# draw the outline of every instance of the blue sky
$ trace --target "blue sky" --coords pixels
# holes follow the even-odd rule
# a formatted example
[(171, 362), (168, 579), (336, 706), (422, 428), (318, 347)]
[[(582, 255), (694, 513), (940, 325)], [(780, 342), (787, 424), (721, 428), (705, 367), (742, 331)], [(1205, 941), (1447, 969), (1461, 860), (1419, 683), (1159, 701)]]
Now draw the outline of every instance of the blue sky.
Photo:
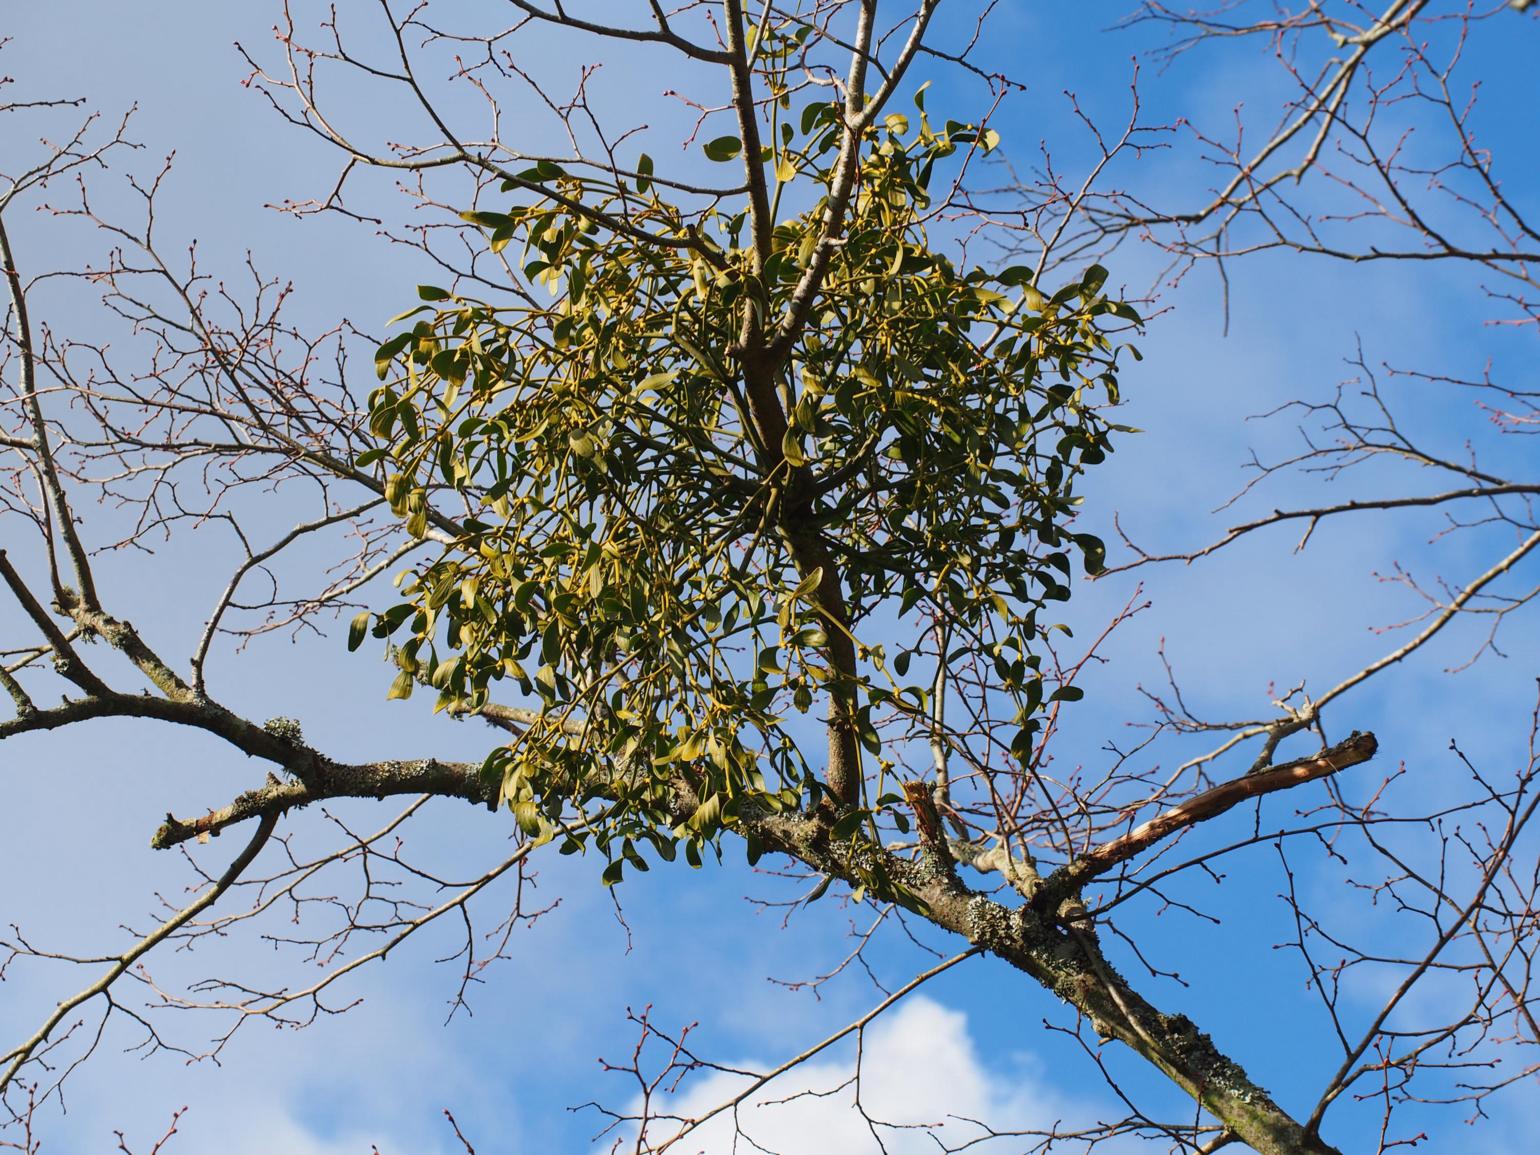
[[(826, 898), (785, 927), (742, 897), (782, 893), (731, 860), (692, 876), (656, 871), (621, 888), (629, 937), (588, 861), (548, 860), (540, 889), (561, 905), (515, 942), (463, 1013), (445, 1025), (454, 972), (437, 963), (453, 936), (430, 933), (347, 985), (362, 1005), (300, 1033), (249, 1027), (216, 1064), (119, 1054), (131, 1035), (114, 1036), (70, 1084), (69, 1115), (48, 1120), (51, 1150), (111, 1150), (114, 1127), (145, 1141), (179, 1105), (190, 1104), (176, 1151), (447, 1152), (456, 1149), (438, 1111), (451, 1108), (482, 1154), (582, 1149), (600, 1117), (568, 1108), (597, 1097), (623, 1105), (631, 1094), (621, 1078), (599, 1076), (595, 1057), (624, 1057), (635, 1037), (624, 1012), (646, 1006), (670, 1029), (698, 1019), (703, 1049), (727, 1062), (773, 1064), (824, 1036), (880, 997), (862, 977), (846, 974), (812, 997), (765, 980), (802, 978), (836, 964), (870, 910)], [(1484, 326), (1492, 310), (1465, 274), (1270, 256), (1233, 269), (1227, 337), (1216, 278), (1201, 268), (1172, 292), (1125, 381), (1131, 436), (1088, 488), (1088, 519), (1116, 511), (1142, 544), (1193, 545), (1239, 517), (1209, 512), (1239, 484), (1250, 446), (1267, 456), (1293, 444), (1289, 423), (1245, 421), (1289, 398), (1327, 394), (1361, 338), (1367, 358), (1471, 373), (1487, 359), (1534, 382), (1525, 335)], [(161, 227), (200, 246), (207, 266), (233, 268), (246, 254), (296, 283), (301, 312), (320, 326), (343, 314), (371, 331), (411, 303), (421, 263), (343, 221), (287, 218), (263, 206), (323, 191), (336, 167), (330, 153), (284, 126), (249, 88), (233, 40), (270, 52), (271, 5), (117, 4), (96, 1), (11, 7), (1, 68), (21, 90), (78, 93), (108, 114), (136, 102), (141, 170), (177, 151)], [(1402, 617), (1404, 605), (1372, 575), (1396, 558), (1457, 578), (1487, 564), (1493, 534), (1450, 537), (1428, 552), (1429, 521), (1405, 517), (1323, 526), (1307, 553), (1291, 555), (1284, 532), (1245, 543), (1197, 569), (1163, 568), (1078, 588), (1071, 619), (1090, 629), (1144, 582), (1155, 607), (1117, 634), (1060, 744), (1061, 758), (1091, 761), (1145, 711), (1134, 688), (1158, 683), (1161, 638), (1190, 698), (1217, 715), (1265, 712), (1269, 683), (1330, 685), (1387, 646), (1365, 627)], [(251, 771), (202, 738), (136, 724), (103, 723), (7, 744), (0, 758), (1, 924), (19, 922), (37, 941), (93, 952), (188, 881), (179, 859), (145, 848), (163, 812), (216, 804), (248, 784)], [(1070, 1022), (1062, 1006), (997, 963), (970, 960), (883, 1021), (873, 1083), (916, 1119), (987, 1111), (999, 1125), (1094, 1117), (1111, 1099), (1088, 1065), (1041, 1021)], [(1192, 884), (1227, 920), (1219, 929), (1174, 912), (1144, 918), (1160, 957), (1193, 985), (1144, 981), (1154, 1001), (1187, 1011), (1289, 1105), (1302, 1106), (1327, 1073), (1324, 1026), (1293, 959), (1272, 947), (1283, 935), (1277, 858), (1262, 847), (1232, 861), (1224, 887)], [(1466, 631), (1336, 708), (1332, 725), (1379, 732), (1384, 766), (1405, 758), (1432, 795), (1455, 773), (1449, 740), (1500, 772), (1524, 751), (1538, 630), (1521, 619), (1506, 637), (1510, 661), (1488, 658), (1456, 679), (1442, 672), (1475, 644)], [(354, 756), (481, 756), (488, 732), (382, 702), (387, 675), (333, 639), (268, 638), (222, 666), (213, 689), (255, 716), (294, 715), (319, 747)], [(1047, 137), (1071, 170), (1078, 140), (1061, 89), (1074, 87), (1094, 116), (1122, 116), (1132, 55), (1149, 37), (1106, 31), (1123, 6), (1006, 2), (985, 49), (1030, 82), (996, 120), (1009, 151)], [(103, 559), (141, 628), (179, 639), (197, 626), (181, 611), (207, 587), (226, 543), (202, 538)], [(1148, 119), (1195, 107), (1224, 118), (1238, 85), (1259, 102), (1277, 92), (1235, 56), (1144, 74)], [(1496, 149), (1531, 138), (1534, 79), (1522, 36), (1485, 41), (1486, 138)], [(413, 829), (412, 846), (427, 859), (470, 874), (506, 847), (506, 825), (462, 806), (438, 804)], [(766, 1135), (800, 1152), (860, 1150), (834, 1099), (801, 1104), (764, 1125)], [(0, 989), (0, 1029), (15, 1037), (68, 989), (73, 976), (18, 966)], [(666, 82), (625, 56), (605, 63), (601, 100), (650, 99)], [(40, 221), (17, 231), (22, 260), (72, 260), (90, 242)], [(1486, 1134), (1496, 1149), (1540, 1139), (1540, 1121), (1515, 1101)], [(1416, 411), (1430, 426), (1481, 433), (1481, 419), (1464, 400), (1438, 397)], [(892, 935), (875, 957), (880, 978), (895, 986), (929, 961)], [(1178, 158), (1161, 157), (1119, 178), (1168, 191), (1193, 176)], [(1156, 254), (1129, 246), (1114, 266), (1113, 278), (1141, 291), (1160, 267)], [(214, 960), (173, 956), (151, 961), (157, 980), (206, 974)], [(1426, 1117), (1435, 1150), (1465, 1134), (1458, 1111)], [(1333, 1140), (1352, 1151), (1373, 1118), (1347, 1111)], [(847, 1047), (803, 1076), (838, 1084), (850, 1060)], [(1339, 877), (1325, 869), (1303, 880), (1323, 903), (1335, 903)], [(334, 809), (364, 827), (384, 820), (379, 808), (351, 803)], [(1512, 149), (1515, 183), (1533, 178), (1535, 162)], [(1305, 496), (1277, 485), (1248, 509)], [(325, 833), (309, 815), (293, 822), (301, 840)], [(934, 1063), (936, 1079), (910, 1085), (920, 1061)], [(279, 967), (245, 945), (244, 967)], [(1180, 1107), (1156, 1087), (1150, 1101)], [(100, 196), (122, 193), (107, 175)]]

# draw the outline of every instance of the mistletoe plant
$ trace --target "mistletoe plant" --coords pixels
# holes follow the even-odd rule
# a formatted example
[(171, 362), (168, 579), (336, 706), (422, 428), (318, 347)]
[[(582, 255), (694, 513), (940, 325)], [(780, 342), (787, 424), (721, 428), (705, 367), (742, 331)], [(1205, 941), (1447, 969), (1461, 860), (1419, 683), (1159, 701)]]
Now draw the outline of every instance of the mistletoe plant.
[[(1101, 565), (1101, 541), (1070, 530), (1076, 477), (1110, 450), (1101, 404), (1118, 400), (1114, 350), (1105, 321), (1138, 317), (1104, 295), (1101, 267), (1045, 298), (1024, 268), (960, 268), (934, 245), (931, 187), (945, 158), (995, 146), (993, 132), (955, 122), (933, 128), (920, 93), (918, 124), (896, 113), (858, 133), (854, 188), (844, 192), (843, 108), (834, 102), (808, 104), (797, 127), (777, 117), (773, 146), (720, 137), (705, 147), (714, 160), (748, 156), (751, 174), (769, 170), (776, 207), (811, 181), (822, 195), (769, 229), (752, 209), (715, 205), (694, 217), (665, 198), (645, 155), (630, 180), (606, 186), (546, 164), (504, 181), (507, 194), (535, 181), (558, 192), (468, 216), (488, 231), (493, 250), (516, 249), (531, 291), (507, 306), (423, 286), (413, 325), (381, 346), (370, 417), (392, 507), (419, 536), (429, 532), (429, 490), (451, 488), (467, 505), (440, 555), (404, 580), (404, 601), (374, 619), (376, 637), (397, 635), (395, 697), (427, 683), (445, 710), (477, 712), (504, 681), (541, 704), (517, 738), (486, 763), (523, 827), (546, 837), (564, 828), (569, 852), (596, 829), (616, 881), (627, 862), (646, 870), (639, 842), (672, 860), (679, 842), (692, 865), (746, 803), (775, 811), (829, 801), (856, 824), (869, 806), (892, 802), (881, 724), (929, 716), (931, 681), (908, 676), (937, 627), (956, 645), (987, 654), (1013, 713), (1012, 755), (1028, 759), (1046, 700), (1038, 650), (1047, 604), (1068, 598), (1072, 546), (1090, 571)], [(700, 802), (688, 824), (669, 824), (666, 805), (682, 776)], [(824, 703), (827, 753), (811, 755), (803, 716)], [(602, 797), (604, 819), (581, 830), (563, 820)]]

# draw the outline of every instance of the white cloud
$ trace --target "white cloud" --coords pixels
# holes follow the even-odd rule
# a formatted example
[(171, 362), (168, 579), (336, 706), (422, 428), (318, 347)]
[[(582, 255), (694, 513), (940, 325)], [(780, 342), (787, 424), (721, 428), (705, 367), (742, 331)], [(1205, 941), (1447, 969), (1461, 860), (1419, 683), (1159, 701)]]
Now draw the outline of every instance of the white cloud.
[[(1051, 1127), (1057, 1122), (1094, 1117), (1095, 1107), (1051, 1090), (1040, 1064), (1020, 1054), (984, 1056), (971, 1035), (965, 1015), (917, 995), (868, 1029), (862, 1045), (858, 1110), (854, 1044), (831, 1060), (820, 1056), (761, 1089), (737, 1108), (710, 1119), (672, 1149), (670, 1155), (722, 1155), (729, 1152), (772, 1152), (776, 1155), (864, 1155), (886, 1149), (887, 1155), (936, 1153), (938, 1137), (950, 1147), (982, 1136), (979, 1120), (998, 1130)], [(696, 1119), (740, 1092), (748, 1081), (741, 1075), (718, 1073), (691, 1083), (679, 1094), (654, 1105), (654, 1112)], [(662, 1124), (651, 1130), (654, 1142), (662, 1142), (673, 1130)], [(769, 1069), (776, 1064), (735, 1063), (741, 1069)]]

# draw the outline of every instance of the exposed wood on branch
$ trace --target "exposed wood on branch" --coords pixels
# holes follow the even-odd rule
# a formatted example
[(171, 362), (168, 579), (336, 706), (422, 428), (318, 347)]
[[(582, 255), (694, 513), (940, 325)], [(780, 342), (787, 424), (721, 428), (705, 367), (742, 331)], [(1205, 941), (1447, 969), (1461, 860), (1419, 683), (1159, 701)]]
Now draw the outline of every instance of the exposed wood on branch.
[(1377, 740), (1372, 733), (1355, 733), (1346, 740), (1313, 756), (1252, 772), (1219, 785), (1165, 811), (1131, 831), (1090, 850), (1048, 877), (1037, 899), (1045, 904), (1068, 896), (1094, 878), (1109, 871), (1171, 835), (1218, 816), (1244, 801), (1332, 775), (1343, 769), (1370, 760), (1377, 750)]

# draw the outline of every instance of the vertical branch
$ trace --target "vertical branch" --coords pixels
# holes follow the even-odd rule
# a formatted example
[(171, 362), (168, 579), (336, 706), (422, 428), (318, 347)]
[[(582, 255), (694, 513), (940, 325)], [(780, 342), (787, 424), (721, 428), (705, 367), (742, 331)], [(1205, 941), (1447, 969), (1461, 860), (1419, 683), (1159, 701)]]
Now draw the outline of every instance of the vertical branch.
[(788, 308), (770, 348), (775, 356), (784, 357), (804, 327), (838, 245), (859, 170), (860, 142), (869, 120), (863, 118), (865, 78), (874, 35), (876, 0), (861, 0), (861, 9), (846, 81), (841, 148), (833, 168), (818, 241), (814, 245), (807, 267), (789, 299)]
[[(16, 319), (16, 340), (20, 356), (20, 390), (28, 419), (33, 428), (33, 442), (37, 458), (36, 468), (47, 502), (71, 560), (82, 603), (92, 610), (99, 608), (95, 586), (85, 549), (76, 531), (72, 512), (58, 474), (37, 393), (37, 357), (32, 335), (25, 292), (0, 208), (0, 263), (6, 282), (12, 310)], [(56, 566), (52, 573), (56, 599), (67, 600)], [(48, 550), (52, 558), (52, 541)]]
[(933, 795), (936, 806), (945, 813), (951, 809), (950, 765), (945, 716), (946, 712), (948, 633), (945, 623), (938, 620), (935, 629), (938, 649), (936, 673), (932, 689), (929, 743), (933, 759), (935, 774)]
[(739, 127), (743, 159), (749, 192), (756, 272), (761, 271), (771, 252), (771, 238), (774, 225), (766, 179), (751, 68), (746, 44), (742, 0), (726, 0), (728, 50), (731, 57), (732, 100)]

